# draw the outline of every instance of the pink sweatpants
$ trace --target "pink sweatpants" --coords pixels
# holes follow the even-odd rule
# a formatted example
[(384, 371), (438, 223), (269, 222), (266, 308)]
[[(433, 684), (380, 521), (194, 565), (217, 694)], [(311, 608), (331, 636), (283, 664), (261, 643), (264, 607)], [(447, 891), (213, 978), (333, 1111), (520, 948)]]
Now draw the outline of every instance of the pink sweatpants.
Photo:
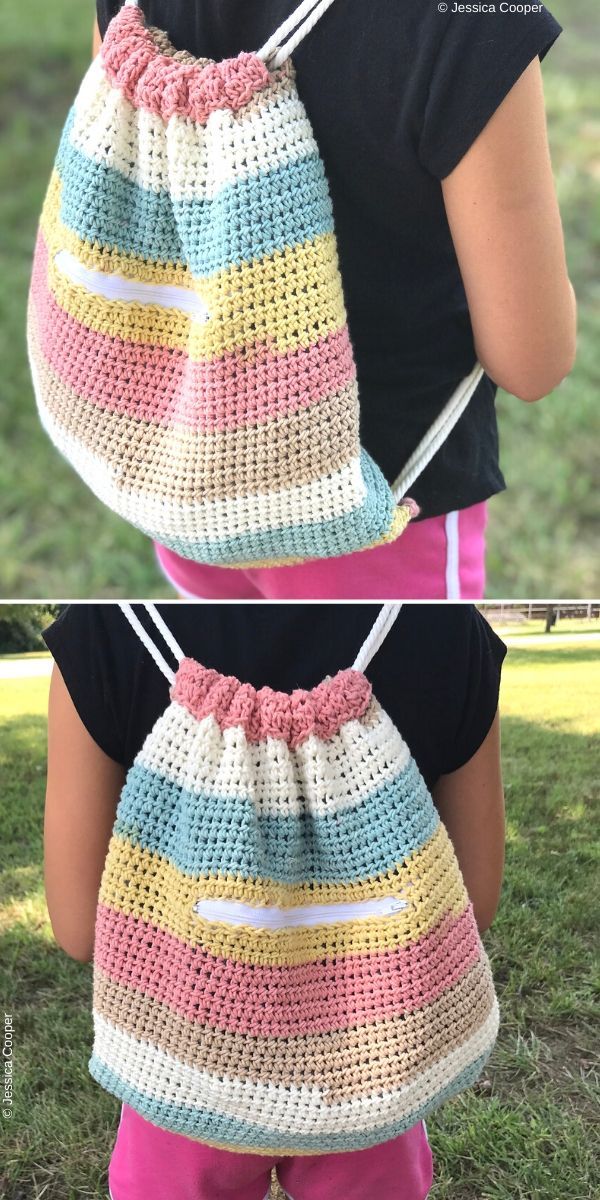
[(483, 598), (485, 583), (485, 530), (487, 519), (487, 504), (483, 502), (472, 507), (410, 524), (396, 543), (334, 559), (310, 562), (296, 566), (240, 570), (196, 564), (157, 544), (156, 551), (161, 570), (178, 593), (185, 597), (211, 600), (286, 599), (308, 600), (363, 599), (479, 600)]
[(432, 1183), (433, 1171), (432, 1156), (424, 1122), (420, 1122), (396, 1139), (374, 1148), (341, 1154), (279, 1158), (222, 1151), (157, 1128), (124, 1104), (118, 1133), (109, 1168), (110, 1200), (268, 1200), (272, 1167), (276, 1166), (280, 1183), (290, 1200), (425, 1200)]

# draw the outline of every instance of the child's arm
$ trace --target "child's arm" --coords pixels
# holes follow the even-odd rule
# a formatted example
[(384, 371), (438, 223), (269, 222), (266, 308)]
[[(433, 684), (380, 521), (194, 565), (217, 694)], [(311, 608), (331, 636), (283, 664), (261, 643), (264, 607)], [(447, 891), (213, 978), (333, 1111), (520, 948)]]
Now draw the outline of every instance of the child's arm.
[(447, 214), (468, 301), (477, 355), (485, 370), (497, 384), (521, 399), (532, 402), (550, 393), (572, 369), (576, 350), (576, 299), (567, 274), (563, 233), (551, 166), (540, 63), (537, 57), (525, 70), (464, 157), (442, 183)]
[(79, 961), (86, 962), (92, 958), (96, 907), (101, 877), (119, 796), (125, 777), (124, 769), (105, 754), (92, 739), (79, 717), (58, 668), (54, 666), (50, 689), (48, 731), (48, 769), (44, 837), (45, 881), (47, 903), (55, 938), (65, 952)]
[(504, 801), (500, 755), (500, 721), (497, 713), (485, 740), (467, 764), (451, 774), (442, 776), (433, 790), (434, 801), (451, 839), (458, 859), (480, 932), (488, 928), (492, 922), (498, 906), (503, 875), (505, 830), (504, 819)]
[(93, 36), (93, 57), (95, 57), (99, 51), (102, 43), (102, 41), (97, 21), (94, 25)]

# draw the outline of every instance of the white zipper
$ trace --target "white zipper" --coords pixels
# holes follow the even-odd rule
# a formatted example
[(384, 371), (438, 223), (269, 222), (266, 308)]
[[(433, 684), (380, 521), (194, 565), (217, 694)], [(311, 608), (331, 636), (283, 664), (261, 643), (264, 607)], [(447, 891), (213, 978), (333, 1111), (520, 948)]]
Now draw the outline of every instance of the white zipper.
[(207, 306), (198, 294), (190, 289), (172, 285), (156, 285), (128, 279), (117, 274), (106, 273), (89, 269), (66, 250), (62, 250), (55, 255), (55, 263), (59, 271), (75, 284), (83, 287), (89, 292), (100, 295), (109, 300), (136, 302), (144, 304), (154, 304), (167, 309), (177, 309), (191, 315), (199, 322), (206, 322), (210, 316)]
[(401, 911), (409, 907), (408, 902), (397, 896), (365, 900), (355, 903), (344, 902), (327, 905), (311, 905), (287, 908), (250, 906), (240, 902), (217, 899), (198, 900), (193, 909), (196, 914), (209, 921), (236, 925), (249, 925), (255, 928), (276, 929), (327, 924), (345, 923), (367, 918), (384, 917)]

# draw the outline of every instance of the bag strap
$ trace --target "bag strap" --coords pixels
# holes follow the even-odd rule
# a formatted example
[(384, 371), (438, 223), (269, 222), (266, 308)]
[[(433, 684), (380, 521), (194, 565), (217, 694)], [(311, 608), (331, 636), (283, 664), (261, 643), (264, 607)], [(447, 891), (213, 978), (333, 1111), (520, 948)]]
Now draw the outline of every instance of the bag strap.
[[(279, 67), (291, 54), (316, 24), (320, 18), (331, 5), (334, 0), (303, 0), (292, 14), (285, 20), (257, 53), (257, 57), (263, 60), (272, 69)], [(140, 0), (124, 0), (122, 7), (142, 7)], [(287, 41), (281, 41), (291, 34)]]
[(334, 0), (303, 0), (296, 9), (278, 28), (263, 46), (257, 52), (257, 56), (271, 69), (276, 69), (287, 59), (316, 24), (320, 18), (331, 5)]
[(402, 603), (384, 604), (373, 626), (362, 646), (353, 665), (353, 670), (364, 672), (380, 648), (396, 620), (402, 607)]
[[(353, 664), (353, 670), (364, 672), (380, 648), (397, 618), (402, 607), (402, 602), (383, 605)], [(120, 602), (119, 606), (142, 643), (149, 652), (156, 664), (171, 684), (175, 681), (175, 673), (168, 663), (150, 635), (143, 626), (130, 603)], [(186, 656), (153, 603), (146, 603), (144, 607), (151, 620), (162, 635), (169, 649), (179, 665)]]
[(483, 367), (477, 360), (472, 370), (459, 384), (437, 418), (418, 445), (392, 486), (394, 498), (399, 502), (404, 498), (408, 490), (421, 474), (447, 438), (465, 410), (484, 373)]
[[(172, 685), (175, 679), (175, 673), (142, 624), (130, 604), (122, 602), (119, 606), (141, 641), (152, 657), (156, 664)], [(150, 618), (163, 637), (168, 647), (179, 665), (185, 656), (183, 651), (154, 605), (147, 602), (144, 607)]]

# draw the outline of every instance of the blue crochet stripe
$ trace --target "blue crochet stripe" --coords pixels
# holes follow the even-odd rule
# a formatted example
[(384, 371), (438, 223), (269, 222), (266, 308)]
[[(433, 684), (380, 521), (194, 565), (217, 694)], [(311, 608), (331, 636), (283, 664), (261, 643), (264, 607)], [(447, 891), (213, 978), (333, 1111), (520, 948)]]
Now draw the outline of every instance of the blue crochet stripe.
[(361, 468), (367, 491), (364, 503), (347, 514), (319, 522), (306, 523), (244, 534), (219, 540), (191, 540), (180, 537), (166, 535), (139, 522), (136, 523), (144, 532), (183, 557), (206, 564), (227, 565), (299, 558), (312, 559), (342, 556), (373, 545), (390, 530), (396, 505), (392, 492), (380, 469), (365, 451), (361, 450)]
[(276, 1154), (313, 1153), (362, 1149), (381, 1143), (399, 1135), (440, 1106), (445, 1101), (472, 1085), (479, 1076), (491, 1052), (491, 1046), (434, 1097), (402, 1119), (365, 1131), (356, 1128), (344, 1133), (331, 1133), (324, 1135), (289, 1135), (291, 1141), (285, 1142), (281, 1129), (266, 1129), (258, 1124), (254, 1125), (231, 1116), (215, 1114), (206, 1109), (189, 1107), (161, 1101), (138, 1091), (130, 1086), (94, 1054), (89, 1062), (89, 1069), (92, 1076), (101, 1086), (155, 1125), (203, 1141), (222, 1144), (249, 1151), (253, 1149), (268, 1150), (273, 1149)]
[(289, 884), (309, 882), (347, 884), (387, 872), (428, 842), (439, 826), (440, 818), (414, 760), (401, 774), (369, 795), (357, 807), (336, 813), (304, 819), (294, 816), (258, 816), (251, 800), (193, 793), (137, 763), (130, 769), (117, 811), (114, 832), (135, 845), (161, 856), (184, 874), (191, 876), (229, 874), (247, 879), (270, 879)]
[[(159, 263), (184, 263), (196, 277), (206, 277), (228, 267), (258, 259), (333, 231), (333, 215), (323, 165), (317, 153), (225, 187), (211, 200), (173, 200), (168, 193), (146, 190), (111, 167), (88, 158), (70, 142), (71, 116), (61, 139), (56, 166), (62, 182), (61, 219), (82, 239)], [(292, 193), (297, 199), (292, 206), (284, 198)], [(94, 206), (87, 204), (88, 195), (94, 194)]]

